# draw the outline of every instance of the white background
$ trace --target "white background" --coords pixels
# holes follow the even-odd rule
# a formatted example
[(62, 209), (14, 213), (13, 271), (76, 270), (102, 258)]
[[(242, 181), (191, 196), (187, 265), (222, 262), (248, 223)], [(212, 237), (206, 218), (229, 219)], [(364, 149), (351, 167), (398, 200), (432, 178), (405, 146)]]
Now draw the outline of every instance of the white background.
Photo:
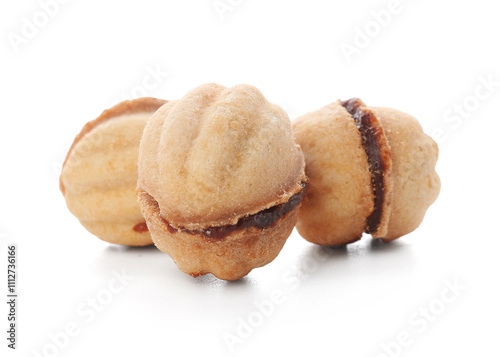
[[(492, 356), (500, 354), (498, 339), (500, 317), (498, 199), (499, 112), (500, 86), (499, 8), (493, 0), (457, 1), (403, 0), (383, 26), (374, 24), (376, 14), (391, 9), (389, 0), (366, 1), (306, 1), (222, 0), (232, 8), (219, 16), (211, 0), (195, 1), (76, 1), (43, 10), (38, 1), (3, 1), (0, 10), (1, 38), (0, 74), (1, 236), (0, 264), (2, 296), (6, 286), (7, 244), (18, 243), (19, 282), (18, 317), (18, 349), (12, 356), (136, 356), (228, 355), (232, 351), (224, 336), (241, 338), (233, 347), (234, 355), (319, 356)], [(190, 89), (208, 81), (230, 86), (241, 82), (256, 85), (269, 100), (284, 107), (292, 118), (337, 100), (358, 96), (369, 105), (394, 107), (414, 115), (441, 146), (437, 169), (442, 181), (442, 192), (417, 231), (390, 244), (373, 243), (369, 237), (344, 249), (322, 249), (306, 242), (295, 231), (274, 263), (252, 271), (245, 279), (230, 283), (207, 276), (194, 279), (178, 271), (170, 257), (154, 248), (130, 248), (110, 245), (89, 234), (68, 211), (58, 187), (58, 171), (71, 142), (82, 126), (121, 99), (145, 95), (177, 100)], [(87, 306), (89, 299), (109, 297), (108, 285), (123, 268), (132, 279), (98, 311)], [(0, 304), (1, 355), (11, 355), (6, 346), (7, 305)], [(353, 45), (361, 30), (370, 36), (352, 56), (345, 56), (340, 46)], [(282, 293), (279, 303), (266, 307), (270, 312), (264, 318), (254, 304), (268, 301), (276, 290)], [(61, 335), (68, 324), (77, 328), (78, 335), (66, 338)], [(161, 72), (145, 89), (140, 87), (151, 71)], [(461, 285), (456, 293), (441, 294), (451, 284)], [(497, 83), (488, 89), (480, 83), (490, 80)], [(38, 24), (28, 34), (26, 21)], [(256, 326), (245, 330), (243, 320)], [(54, 336), (59, 341), (57, 351), (51, 340)]]

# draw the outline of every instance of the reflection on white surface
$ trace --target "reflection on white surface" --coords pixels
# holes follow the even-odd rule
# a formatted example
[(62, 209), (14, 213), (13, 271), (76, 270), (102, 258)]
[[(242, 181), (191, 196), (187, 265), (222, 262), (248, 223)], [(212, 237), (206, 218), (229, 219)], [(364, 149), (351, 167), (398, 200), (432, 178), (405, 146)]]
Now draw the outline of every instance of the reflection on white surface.
[[(288, 258), (289, 265), (285, 272), (299, 280), (319, 281), (324, 278), (332, 279), (344, 277), (346, 274), (352, 278), (359, 274), (369, 274), (375, 270), (379, 275), (385, 269), (411, 270), (414, 264), (413, 253), (411, 245), (398, 241), (387, 243), (364, 236), (362, 240), (346, 246), (332, 247), (323, 247), (301, 242), (303, 247), (297, 256)], [(159, 283), (163, 282), (157, 288), (175, 283), (200, 288), (206, 291), (246, 291), (252, 287), (257, 289), (260, 281), (252, 276), (266, 269), (272, 269), (273, 263), (265, 267), (256, 269), (247, 276), (237, 281), (229, 282), (220, 280), (209, 274), (197, 278), (193, 278), (179, 271), (170, 257), (166, 254), (160, 251), (153, 245), (146, 247), (130, 247), (111, 245), (102, 250), (89, 264), (90, 271), (97, 276), (107, 271), (118, 270), (125, 266), (140, 280), (154, 280)], [(294, 230), (294, 236), (290, 240), (299, 238)]]

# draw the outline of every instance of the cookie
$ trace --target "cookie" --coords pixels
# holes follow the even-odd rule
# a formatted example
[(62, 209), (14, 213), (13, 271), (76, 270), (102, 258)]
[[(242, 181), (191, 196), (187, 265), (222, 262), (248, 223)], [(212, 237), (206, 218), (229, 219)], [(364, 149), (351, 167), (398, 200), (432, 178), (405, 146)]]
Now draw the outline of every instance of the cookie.
[(230, 88), (215, 84), (207, 84), (194, 89), (180, 100), (167, 103), (158, 110), (146, 126), (139, 153), (139, 176), (137, 194), (140, 206), (157, 247), (171, 256), (181, 271), (194, 276), (210, 273), (221, 279), (235, 280), (247, 275), (252, 269), (269, 263), (277, 256), (295, 225), (298, 209), (306, 191), (303, 154), (293, 139), (291, 124), (287, 115), (281, 108), (268, 102), (257, 88), (247, 85), (240, 85)]
[(310, 242), (322, 245), (343, 245), (359, 240), (364, 232), (388, 242), (411, 232), (420, 225), (428, 208), (436, 199), (440, 190), (440, 180), (434, 169), (438, 156), (438, 148), (435, 142), (425, 134), (417, 120), (408, 114), (389, 108), (367, 107), (360, 99), (354, 98), (347, 101), (338, 101), (297, 118), (293, 124), (295, 139), (302, 148), (306, 162), (306, 173), (310, 181), (307, 197), (300, 208), (297, 229), (301, 236)]
[(141, 98), (124, 101), (105, 111), (96, 119), (86, 124), (75, 139), (65, 159), (60, 177), (60, 187), (69, 209), (87, 230), (99, 238), (111, 243), (134, 246), (141, 246), (153, 244), (151, 238), (137, 202), (135, 191), (137, 180), (137, 164), (140, 139), (147, 121), (158, 108), (165, 104), (165, 100), (153, 98)]

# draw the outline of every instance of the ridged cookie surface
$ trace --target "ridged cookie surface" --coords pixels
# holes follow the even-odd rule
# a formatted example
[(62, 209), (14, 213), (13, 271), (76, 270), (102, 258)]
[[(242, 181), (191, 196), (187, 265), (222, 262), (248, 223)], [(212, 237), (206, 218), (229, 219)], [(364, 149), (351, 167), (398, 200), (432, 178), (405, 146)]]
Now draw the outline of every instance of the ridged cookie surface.
[(173, 233), (169, 230), (167, 224), (160, 215), (156, 201), (144, 191), (138, 190), (138, 199), (157, 248), (166, 253), (172, 258), (181, 271), (194, 277), (210, 273), (218, 278), (230, 281), (240, 279), (249, 273), (252, 269), (263, 266), (271, 262), (279, 253), (293, 229), (297, 219), (298, 209), (293, 210), (281, 218), (271, 226), (263, 229), (254, 227), (243, 230), (237, 230), (223, 238), (209, 239), (200, 235), (195, 235), (180, 231)]
[(267, 101), (257, 88), (247, 85), (240, 85), (229, 88), (215, 84), (207, 84), (194, 89), (180, 100), (167, 103), (152, 117), (145, 130), (140, 150), (138, 187), (149, 193), (158, 203), (161, 214), (174, 228), (200, 229), (237, 223), (240, 218), (287, 201), (294, 194), (302, 189), (300, 184), (304, 179), (304, 159), (300, 149), (293, 140), (290, 119), (281, 108)]
[(153, 98), (140, 98), (130, 101), (124, 101), (103, 112), (101, 116), (85, 125), (80, 134), (76, 137), (63, 165), (60, 181), (60, 186), (69, 209), (87, 230), (106, 242), (126, 245), (139, 246), (153, 244), (137, 202), (135, 191), (137, 180), (137, 163), (140, 139), (147, 121), (156, 110), (167, 101)]
[(439, 152), (438, 147), (432, 138), (425, 134), (419, 122), (409, 114), (390, 108), (370, 107), (376, 113), (382, 124), (390, 145), (393, 168), (393, 198), (387, 233), (382, 237), (384, 241), (389, 241), (410, 233), (420, 225), (428, 208), (438, 197), (441, 185), (439, 177), (435, 170)]

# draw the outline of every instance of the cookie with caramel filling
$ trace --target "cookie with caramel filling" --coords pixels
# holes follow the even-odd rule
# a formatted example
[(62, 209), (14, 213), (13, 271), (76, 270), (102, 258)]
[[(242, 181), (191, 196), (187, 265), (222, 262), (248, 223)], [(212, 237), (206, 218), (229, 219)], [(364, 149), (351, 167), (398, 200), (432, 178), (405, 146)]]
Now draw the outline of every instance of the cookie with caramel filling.
[(303, 150), (306, 162), (306, 173), (310, 181), (308, 195), (300, 209), (297, 230), (308, 241), (322, 245), (341, 245), (359, 240), (364, 232), (376, 237), (388, 242), (409, 233), (420, 225), (427, 209), (436, 199), (440, 190), (440, 180), (434, 169), (438, 155), (437, 144), (424, 133), (418, 121), (406, 113), (387, 108), (368, 107), (358, 98), (348, 100), (334, 102), (316, 111), (305, 114), (294, 121), (293, 127), (295, 138)]
[(252, 269), (268, 264), (277, 256), (295, 225), (298, 209), (306, 190), (303, 153), (293, 139), (291, 124), (287, 114), (279, 107), (268, 102), (259, 90), (249, 85), (240, 85), (230, 88), (215, 84), (207, 84), (194, 89), (181, 99), (167, 103), (156, 112), (146, 127), (141, 142), (139, 157), (139, 177), (137, 191), (139, 203), (156, 246), (171, 256), (181, 271), (194, 276), (210, 273), (221, 279), (235, 280), (247, 275)]

